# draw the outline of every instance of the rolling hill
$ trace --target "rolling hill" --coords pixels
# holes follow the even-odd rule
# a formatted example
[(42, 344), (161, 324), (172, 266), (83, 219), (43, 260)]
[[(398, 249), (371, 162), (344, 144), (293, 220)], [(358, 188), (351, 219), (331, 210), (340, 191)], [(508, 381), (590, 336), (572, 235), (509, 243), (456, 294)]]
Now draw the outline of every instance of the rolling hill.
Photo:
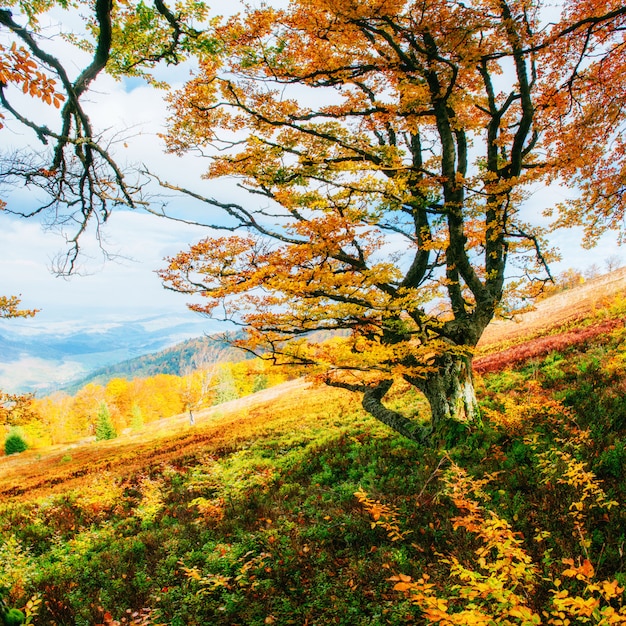
[[(497, 365), (477, 374), (477, 388), (485, 419), (484, 427), (459, 438), (423, 446), (400, 437), (363, 413), (357, 398), (342, 390), (314, 387), (299, 379), (198, 413), (193, 428), (185, 416), (173, 416), (108, 442), (72, 444), (0, 458), (0, 580), (8, 605), (22, 608), (34, 625), (266, 626), (279, 625), (401, 626), (432, 623), (477, 624), (626, 623), (624, 542), (626, 486), (626, 300), (621, 280), (586, 285), (539, 304), (536, 311), (516, 322), (504, 322), (483, 341), (476, 362), (497, 357)], [(426, 418), (426, 406), (399, 385), (391, 399), (395, 409)], [(530, 356), (513, 359), (533, 344)]]
[(127, 379), (151, 377), (160, 374), (184, 375), (195, 369), (212, 362), (238, 361), (249, 358), (245, 353), (230, 346), (228, 339), (222, 335), (213, 335), (189, 339), (158, 351), (119, 362), (97, 369), (86, 376), (67, 385), (63, 386), (62, 391), (72, 394), (89, 383), (105, 385), (113, 378), (123, 378)]

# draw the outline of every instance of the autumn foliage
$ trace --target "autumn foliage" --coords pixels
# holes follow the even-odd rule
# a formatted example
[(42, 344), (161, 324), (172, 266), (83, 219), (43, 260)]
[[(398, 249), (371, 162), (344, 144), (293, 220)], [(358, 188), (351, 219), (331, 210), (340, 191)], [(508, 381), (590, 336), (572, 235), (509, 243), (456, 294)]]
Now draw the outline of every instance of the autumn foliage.
[[(455, 555), (439, 555), (439, 562), (449, 568), (450, 576), (455, 583), (450, 589), (438, 589), (427, 573), (417, 580), (401, 574), (390, 577), (395, 590), (407, 594), (429, 624), (469, 626), (488, 626), (493, 623), (530, 625), (550, 624), (566, 626), (573, 623), (626, 624), (626, 607), (623, 603), (623, 589), (616, 580), (598, 580), (595, 576), (595, 569), (584, 550), (581, 558), (563, 558), (561, 564), (548, 562), (552, 571), (549, 579), (551, 599), (543, 610), (537, 611), (532, 603), (539, 582), (540, 568), (524, 545), (524, 538), (513, 530), (512, 525), (482, 504), (489, 498), (482, 488), (496, 476), (479, 479), (471, 478), (464, 470), (453, 463), (444, 476), (449, 498), (460, 513), (452, 521), (454, 531), (461, 530), (475, 537), (478, 545), (470, 565), (464, 563)], [(583, 506), (600, 507), (609, 510), (618, 503), (608, 501), (592, 473), (580, 471), (582, 466), (569, 457), (566, 462), (569, 469), (559, 481), (573, 486), (579, 493), (580, 500), (569, 506), (583, 527), (586, 518)], [(535, 541), (542, 544), (550, 534), (536, 531)], [(372, 508), (366, 507), (371, 515)]]
[[(199, 71), (172, 99), (168, 148), (179, 156), (197, 150), (210, 156), (207, 179), (235, 178), (249, 194), (249, 203), (225, 202), (167, 182), (164, 186), (202, 200), (224, 214), (211, 227), (240, 233), (203, 240), (173, 258), (161, 274), (168, 288), (199, 297), (190, 308), (243, 325), (249, 333), (242, 346), (277, 361), (320, 364), (326, 382), (359, 393), (366, 411), (411, 439), (434, 438), (460, 420), (470, 429), (480, 422), (471, 376), (471, 354), (492, 317), (538, 291), (535, 284), (549, 278), (548, 264), (556, 258), (546, 230), (532, 225), (527, 192), (534, 185), (563, 180), (577, 188), (576, 200), (557, 208), (557, 224), (587, 223), (596, 237), (607, 228), (620, 229), (624, 195), (621, 190), (623, 108), (618, 105), (624, 81), (615, 73), (623, 66), (623, 7), (614, 2), (565, 3), (556, 23), (539, 2), (459, 2), (444, 0), (422, 4), (405, 1), (333, 2), (291, 2), (286, 9), (254, 8), (215, 26), (210, 33), (220, 45), (213, 54), (201, 55)], [(401, 379), (422, 392), (430, 402), (432, 421), (426, 432), (384, 403), (394, 381)], [(317, 348), (306, 347), (299, 338), (318, 330), (338, 332), (349, 338)], [(514, 266), (523, 268), (523, 279), (511, 280)]]
[[(18, 47), (14, 41), (8, 49), (0, 44), (0, 83), (4, 88), (9, 85), (14, 85), (20, 88), (23, 93), (53, 106), (58, 109), (65, 99), (64, 95), (56, 90), (56, 81), (43, 72), (40, 65), (23, 46)], [(0, 120), (5, 116), (0, 113)], [(3, 125), (0, 121), (0, 129)]]
[[(214, 18), (202, 2), (178, 2), (174, 11), (165, 2), (97, 2), (78, 17), (83, 30), (64, 36), (89, 59), (75, 79), (38, 36), (42, 18), (56, 3), (10, 2), (0, 12), (0, 24), (12, 43), (0, 51), (2, 108), (52, 149), (42, 160), (15, 155), (5, 177), (10, 184), (24, 180), (43, 189), (53, 200), (27, 216), (51, 209), (55, 224), (77, 226), (67, 237), (69, 253), (57, 266), (59, 274), (74, 272), (80, 255), (80, 238), (94, 226), (97, 238), (112, 209), (119, 204), (185, 220), (173, 207), (153, 207), (146, 190), (150, 182), (193, 199), (211, 210), (192, 220), (227, 234), (208, 238), (171, 259), (161, 275), (167, 287), (196, 297), (191, 308), (245, 327), (249, 332), (241, 346), (275, 362), (320, 365), (326, 383), (356, 392), (369, 414), (414, 440), (435, 439), (462, 423), (468, 431), (481, 424), (470, 368), (473, 350), (491, 319), (541, 291), (535, 286), (549, 279), (549, 265), (559, 254), (550, 247), (549, 234), (555, 227), (583, 225), (590, 245), (606, 230), (623, 231), (624, 108), (624, 7), (616, 0), (567, 1), (555, 9), (539, 1), (437, 0), (425, 4), (408, 0), (293, 0), (285, 8), (249, 7), (229, 19)], [(149, 164), (132, 180), (82, 105), (98, 75), (106, 71), (117, 78), (142, 77), (157, 86), (168, 86), (155, 73), (160, 64), (176, 64), (191, 57), (198, 64), (188, 83), (168, 96), (171, 114), (165, 139), (168, 151), (178, 155), (201, 154), (209, 158), (205, 178), (235, 180), (245, 195), (218, 198), (152, 172)], [(399, 379), (427, 396), (432, 421), (426, 429), (388, 406), (389, 391)], [(22, 113), (13, 97), (18, 90), (60, 108), (60, 131)], [(532, 205), (531, 191), (555, 182), (569, 186), (572, 196), (556, 207)], [(313, 331), (332, 332), (346, 338), (317, 349), (300, 341)], [(550, 227), (538, 226), (536, 212), (543, 209), (554, 214)], [(57, 3), (64, 11), (78, 10), (72, 3)]]

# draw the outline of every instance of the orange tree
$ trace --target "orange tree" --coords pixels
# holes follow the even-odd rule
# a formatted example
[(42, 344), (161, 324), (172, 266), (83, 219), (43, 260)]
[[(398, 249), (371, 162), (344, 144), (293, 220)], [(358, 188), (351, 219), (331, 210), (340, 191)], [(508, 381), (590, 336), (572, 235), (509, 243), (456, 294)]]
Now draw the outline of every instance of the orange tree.
[[(544, 181), (569, 180), (577, 187), (576, 203), (560, 207), (560, 223), (586, 223), (594, 236), (623, 219), (624, 193), (624, 5), (607, 0), (566, 3), (558, 23), (547, 24), (539, 0), (430, 0), (292, 0), (286, 10), (250, 9), (214, 28), (212, 38), (220, 44), (201, 58), (199, 72), (171, 100), (172, 114), (167, 140), (171, 152), (199, 151), (211, 158), (206, 178), (234, 177), (249, 197), (241, 202), (226, 202), (162, 182), (213, 207), (209, 225), (232, 233), (199, 242), (171, 259), (161, 274), (168, 289), (204, 296), (190, 308), (243, 325), (248, 335), (239, 345), (280, 362), (322, 365), (324, 382), (360, 393), (364, 409), (408, 438), (423, 440), (457, 425), (476, 426), (480, 419), (472, 381), (472, 352), (489, 321), (534, 281), (549, 278), (547, 231), (533, 226), (526, 192)], [(423, 392), (431, 406), (428, 429), (385, 404), (385, 395), (399, 378)], [(314, 331), (331, 331), (344, 339), (310, 345), (301, 340)]]

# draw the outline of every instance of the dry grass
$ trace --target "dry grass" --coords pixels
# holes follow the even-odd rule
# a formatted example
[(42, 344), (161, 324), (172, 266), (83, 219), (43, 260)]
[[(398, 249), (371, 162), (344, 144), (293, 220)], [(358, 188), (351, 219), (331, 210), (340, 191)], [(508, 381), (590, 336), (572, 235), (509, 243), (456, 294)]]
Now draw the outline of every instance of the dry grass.
[[(270, 430), (293, 431), (301, 427), (304, 420), (312, 423), (321, 417), (328, 418), (328, 404), (336, 407), (352, 401), (349, 393), (333, 389), (312, 387), (299, 378), (249, 396), (195, 413), (196, 425), (190, 427), (187, 414), (176, 416), (146, 425), (141, 431), (102, 442), (89, 441), (39, 450), (29, 450), (21, 454), (0, 458), (0, 499), (25, 497), (30, 500), (72, 490), (99, 473), (106, 472), (110, 475), (129, 475), (163, 463), (176, 462), (203, 454), (222, 455), (237, 448), (243, 440), (250, 440)], [(305, 406), (307, 411), (300, 412), (297, 408)]]
[(519, 316), (512, 320), (495, 320), (486, 329), (478, 345), (479, 351), (487, 352), (497, 345), (505, 342), (516, 343), (524, 339), (545, 334), (552, 328), (565, 326), (589, 316), (604, 307), (618, 295), (626, 295), (626, 268), (622, 268), (611, 273), (589, 281), (575, 288), (557, 294), (537, 303), (534, 310)]

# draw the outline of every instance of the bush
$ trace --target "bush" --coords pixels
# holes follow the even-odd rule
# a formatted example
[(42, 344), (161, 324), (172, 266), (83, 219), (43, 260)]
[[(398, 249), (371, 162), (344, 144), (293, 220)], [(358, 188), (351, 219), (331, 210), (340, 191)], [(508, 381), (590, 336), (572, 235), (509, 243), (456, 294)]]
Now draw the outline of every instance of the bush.
[(7, 456), (13, 454), (20, 453), (28, 449), (28, 445), (21, 435), (16, 431), (10, 432), (5, 441), (5, 453)]

